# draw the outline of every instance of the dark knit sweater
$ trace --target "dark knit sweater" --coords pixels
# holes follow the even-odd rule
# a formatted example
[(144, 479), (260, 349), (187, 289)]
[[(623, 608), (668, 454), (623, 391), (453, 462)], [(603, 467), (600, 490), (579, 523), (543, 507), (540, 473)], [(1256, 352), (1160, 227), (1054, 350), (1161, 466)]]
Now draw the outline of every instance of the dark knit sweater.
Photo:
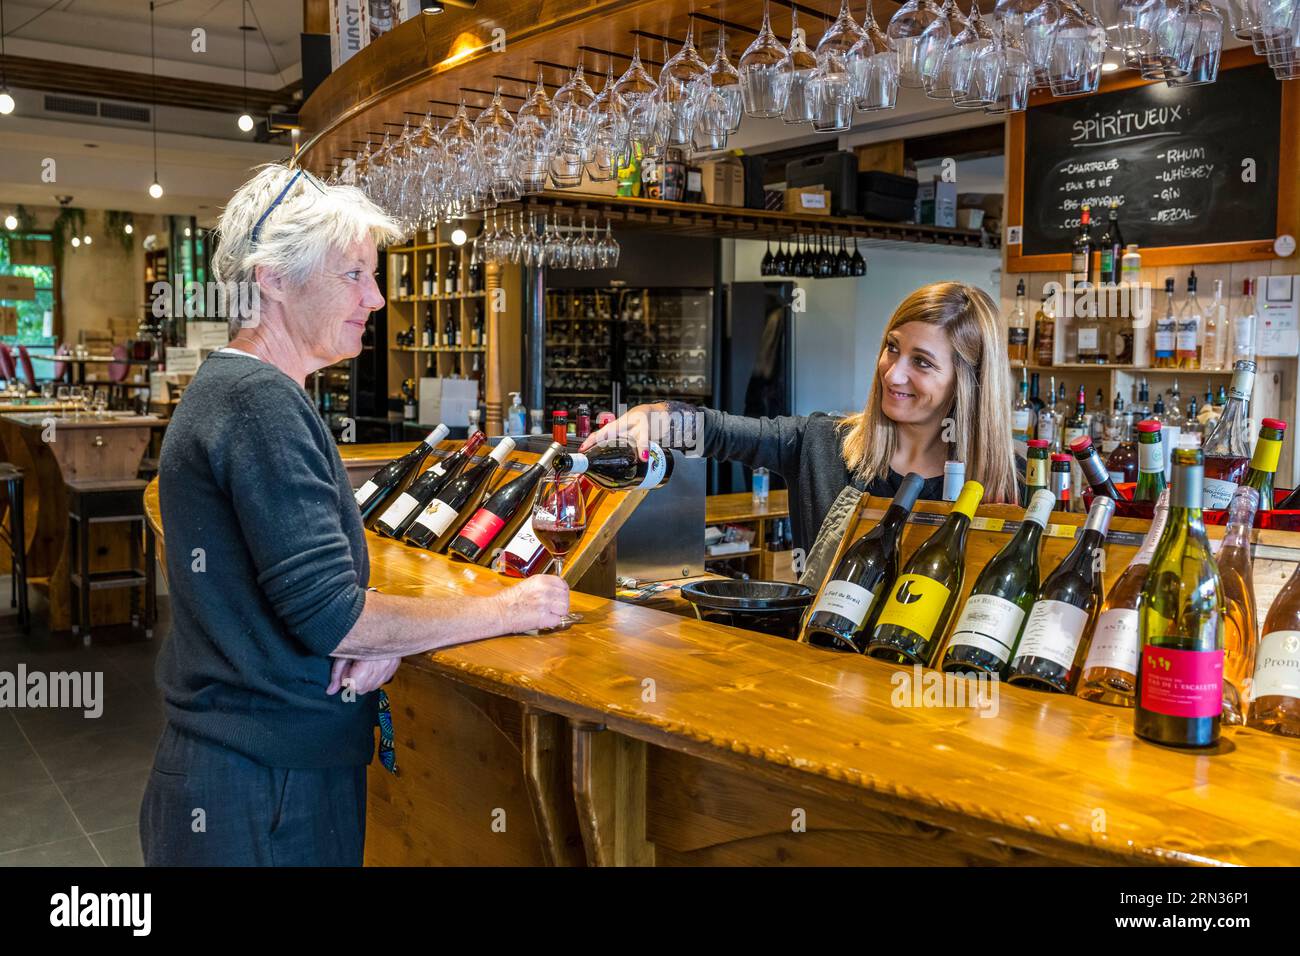
[(363, 612), (369, 565), (362, 522), (336, 445), (305, 391), (279, 369), (250, 356), (218, 352), (203, 362), (178, 407), (161, 446), (159, 484), (172, 618), (171, 632), (159, 655), (157, 673), (169, 720), (179, 728), (277, 768), (313, 768), (369, 764), (372, 755), (377, 693), (346, 701), (341, 693), (326, 696), (333, 652)]

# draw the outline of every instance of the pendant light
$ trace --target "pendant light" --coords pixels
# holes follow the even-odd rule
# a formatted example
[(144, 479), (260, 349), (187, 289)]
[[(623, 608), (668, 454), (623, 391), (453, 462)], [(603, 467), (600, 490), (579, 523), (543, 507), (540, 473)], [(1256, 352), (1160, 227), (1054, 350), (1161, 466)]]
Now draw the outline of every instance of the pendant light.
[(157, 150), (157, 107), (155, 41), (154, 18), (155, 4), (154, 0), (150, 0), (150, 42), (152, 97), (151, 111), (152, 127), (154, 179), (148, 190), (150, 196), (155, 199), (160, 199), (164, 192), (158, 177)]
[(15, 101), (8, 88), (5, 76), (5, 69), (6, 59), (4, 49), (4, 1), (0, 0), (0, 115), (9, 115), (13, 113), (16, 105)]
[(240, 130), (246, 133), (252, 131), (254, 127), (254, 122), (248, 111), (247, 102), (247, 34), (248, 28), (246, 20), (247, 0), (241, 0), (241, 40), (243, 60), (243, 83), (244, 109), (237, 122)]

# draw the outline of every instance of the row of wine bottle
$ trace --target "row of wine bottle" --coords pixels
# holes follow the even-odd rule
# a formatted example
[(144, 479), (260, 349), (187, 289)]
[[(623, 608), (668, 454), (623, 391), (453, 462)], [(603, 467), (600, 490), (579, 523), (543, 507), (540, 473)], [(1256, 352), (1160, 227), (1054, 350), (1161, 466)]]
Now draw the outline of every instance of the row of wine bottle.
[(1116, 501), (1099, 494), (1068, 555), (1040, 582), (1039, 546), (1056, 500), (1049, 490), (1036, 490), (1016, 534), (981, 571), (960, 614), (952, 620), (963, 583), (967, 532), (983, 491), (977, 482), (967, 482), (944, 524), (900, 567), (901, 533), (923, 483), (919, 475), (908, 475), (880, 523), (846, 549), (808, 617), (800, 639), (811, 644), (966, 674), (986, 674), (1016, 684), (1135, 708), (1135, 733), (1146, 739), (1173, 746), (1208, 747), (1218, 741), (1221, 719), (1300, 737), (1300, 569), (1273, 604), (1258, 643), (1248, 537), (1260, 493), (1243, 485), (1233, 497), (1228, 532), (1216, 562), (1202, 521), (1203, 459), (1198, 448), (1175, 451), (1173, 481), (1161, 497), (1144, 543), (1107, 598), (1103, 591), (1104, 545)]
[(459, 448), (421, 473), (420, 468), (449, 431), (441, 423), (414, 449), (377, 470), (354, 494), (365, 526), (378, 534), (418, 547), (477, 563), (501, 549), (505, 572), (524, 577), (539, 569), (545, 550), (534, 533), (529, 519), (542, 477), (548, 472), (583, 474), (594, 483), (613, 490), (659, 487), (671, 477), (672, 455), (653, 445), (649, 459), (642, 460), (633, 446), (617, 443), (592, 448), (588, 453), (566, 453), (562, 444), (554, 443), (524, 473), (489, 492), (496, 474), (517, 446), (513, 437), (501, 437), (488, 455), (474, 458), (487, 436), (476, 430)]

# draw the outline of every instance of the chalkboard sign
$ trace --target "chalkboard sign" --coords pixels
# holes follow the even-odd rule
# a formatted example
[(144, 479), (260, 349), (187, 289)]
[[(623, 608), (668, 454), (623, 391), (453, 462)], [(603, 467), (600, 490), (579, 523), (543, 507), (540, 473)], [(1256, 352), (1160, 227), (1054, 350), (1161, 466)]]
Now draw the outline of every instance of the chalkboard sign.
[(1123, 240), (1145, 248), (1270, 240), (1276, 236), (1283, 86), (1265, 64), (1222, 70), (1214, 84), (1186, 88), (1150, 83), (1030, 108), (1025, 114), (1022, 256), (1068, 253), (1085, 202), (1092, 207), (1092, 223), (1104, 222), (1111, 202), (1117, 202)]

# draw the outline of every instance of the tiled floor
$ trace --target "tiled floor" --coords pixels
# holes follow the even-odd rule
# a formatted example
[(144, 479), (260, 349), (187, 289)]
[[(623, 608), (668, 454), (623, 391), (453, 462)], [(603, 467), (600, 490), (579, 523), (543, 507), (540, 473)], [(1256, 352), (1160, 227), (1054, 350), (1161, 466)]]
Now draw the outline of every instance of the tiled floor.
[(141, 866), (138, 819), (141, 798), (164, 719), (160, 698), (153, 679), (154, 656), (168, 627), (166, 598), (160, 598), (160, 619), (150, 642), (126, 635), (98, 635), (90, 648), (69, 634), (53, 638), (41, 624), (46, 617), (43, 602), (33, 594), (33, 634), (23, 635), (9, 609), (0, 602), (0, 669), (14, 674), (20, 661), (31, 671), (87, 671), (103, 673), (103, 713), (97, 718), (86, 718), (80, 709), (0, 709), (0, 866)]

